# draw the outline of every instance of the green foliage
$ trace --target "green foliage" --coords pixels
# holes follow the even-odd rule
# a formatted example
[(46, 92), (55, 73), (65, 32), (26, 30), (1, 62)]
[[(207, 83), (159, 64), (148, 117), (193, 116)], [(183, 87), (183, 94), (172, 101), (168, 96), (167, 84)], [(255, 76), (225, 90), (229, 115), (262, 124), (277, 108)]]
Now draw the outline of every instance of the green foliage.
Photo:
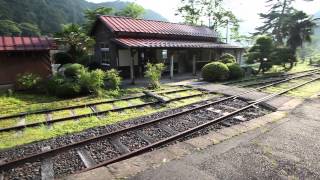
[(37, 87), (41, 81), (43, 79), (38, 75), (30, 73), (24, 73), (26, 74), (18, 75), (17, 82), (18, 87), (24, 90), (32, 90), (36, 88), (37, 88)]
[(5, 36), (16, 36), (20, 35), (22, 31), (21, 30), (15, 22), (8, 20), (0, 20), (0, 35)]
[[(86, 24), (86, 20), (84, 14), (85, 10), (89, 9), (93, 10), (102, 7), (113, 8), (117, 11), (125, 7), (129, 3), (124, 1), (112, 1), (100, 3), (92, 3), (85, 0), (0, 0), (0, 19), (7, 19), (17, 23), (32, 22), (33, 24), (38, 26), (41, 31), (41, 34), (47, 35), (51, 35), (56, 32), (61, 31), (61, 24), (75, 23), (76, 24)], [(144, 17), (149, 19), (166, 20), (161, 15), (151, 10), (147, 10)], [(99, 12), (100, 15), (105, 13)]]
[(268, 70), (272, 67), (271, 56), (271, 54), (274, 48), (274, 46), (272, 38), (268, 36), (262, 36), (258, 37), (254, 45), (250, 48), (248, 53), (246, 54), (247, 58), (247, 62), (248, 64), (252, 64), (256, 62), (260, 63), (258, 74), (262, 69), (262, 72), (264, 72)]
[(99, 7), (97, 8), (92, 10), (90, 9), (85, 10), (84, 15), (85, 13), (85, 17), (87, 21), (85, 25), (85, 30), (89, 32), (91, 30), (92, 26), (97, 19), (97, 16), (100, 15), (109, 15), (113, 14), (114, 9), (113, 8), (105, 7)]
[(204, 80), (209, 82), (220, 81), (227, 80), (229, 77), (229, 71), (228, 66), (220, 62), (211, 62), (213, 63), (206, 64), (202, 69), (202, 76)]
[(94, 41), (95, 40), (88, 36), (84, 29), (80, 26), (76, 24), (65, 24), (67, 25), (63, 25), (63, 29), (62, 31), (55, 34), (56, 37), (60, 39), (60, 43), (68, 47), (68, 53), (72, 58), (74, 62), (79, 58), (83, 56), (88, 54), (91, 49), (93, 49)]
[(114, 90), (118, 90), (122, 80), (121, 76), (120, 76), (118, 71), (114, 69), (113, 69), (106, 71), (106, 77), (107, 83), (110, 88)]
[(59, 68), (63, 66), (64, 65), (71, 63), (73, 63), (72, 57), (67, 53), (65, 52), (57, 52), (59, 53), (55, 53), (53, 56), (53, 59), (55, 64), (60, 64), (60, 67)]
[(161, 86), (160, 81), (162, 72), (164, 71), (165, 67), (163, 63), (154, 64), (148, 63), (146, 66), (147, 69), (145, 73), (145, 77), (150, 79), (150, 82), (151, 88), (156, 89), (160, 88)]
[(106, 73), (103, 71), (98, 69), (90, 72), (88, 71), (81, 72), (78, 81), (82, 89), (82, 92), (87, 94), (88, 93), (93, 93), (99, 96), (101, 88), (104, 86), (104, 80), (106, 76)]
[(84, 74), (86, 70), (84, 66), (80, 64), (74, 63), (76, 64), (67, 64), (64, 66), (65, 70), (64, 71), (64, 75), (68, 78), (78, 78), (83, 74)]
[(241, 68), (239, 64), (235, 63), (229, 63), (227, 64), (226, 64), (228, 68), (230, 73), (229, 74), (229, 78), (232, 79), (238, 79), (243, 77), (244, 76), (244, 72), (242, 68)]
[(181, 4), (178, 8), (177, 11), (176, 15), (180, 15), (184, 18), (185, 23), (193, 25), (199, 25), (201, 19), (209, 19), (210, 23), (210, 24), (207, 25), (213, 30), (217, 32), (220, 30), (222, 30), (228, 26), (232, 25), (232, 31), (233, 35), (238, 33), (239, 25), (239, 21), (232, 11), (230, 11), (223, 7), (224, 0), (180, 0)]
[(292, 63), (297, 62), (297, 59), (294, 53), (291, 49), (287, 48), (276, 48), (272, 54), (271, 55), (271, 61), (276, 65), (281, 65), (285, 66), (286, 64), (287, 63), (294, 64)]
[(65, 67), (64, 75), (58, 74), (54, 75), (49, 81), (47, 85), (48, 93), (60, 97), (75, 97), (81, 94), (93, 94), (100, 95), (104, 84), (104, 80), (107, 74), (101, 70), (88, 71), (83, 65), (77, 64), (67, 64)]
[(145, 12), (144, 8), (141, 6), (133, 2), (132, 3), (128, 3), (128, 5), (123, 9), (118, 12), (114, 13), (116, 14), (114, 15), (121, 16), (136, 18), (141, 18)]
[(21, 23), (20, 25), (19, 23), (19, 28), (20, 28), (22, 32), (21, 35), (24, 36), (40, 36), (41, 34), (41, 32), (38, 26), (30, 23)]
[(228, 53), (226, 53), (221, 56), (219, 61), (225, 64), (231, 63), (235, 63), (236, 62), (236, 58), (232, 55)]

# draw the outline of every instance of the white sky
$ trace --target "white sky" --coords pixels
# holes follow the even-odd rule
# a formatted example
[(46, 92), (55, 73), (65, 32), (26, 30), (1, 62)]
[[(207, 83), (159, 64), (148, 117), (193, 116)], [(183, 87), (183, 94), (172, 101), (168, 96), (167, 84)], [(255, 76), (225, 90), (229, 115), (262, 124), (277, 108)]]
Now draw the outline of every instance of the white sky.
[[(254, 32), (255, 27), (259, 26), (261, 22), (259, 18), (258, 13), (265, 12), (267, 8), (265, 6), (265, 0), (225, 0), (225, 7), (233, 11), (238, 18), (242, 20), (240, 29), (241, 33), (247, 33)], [(159, 13), (170, 21), (173, 22), (177, 22), (181, 21), (181, 18), (174, 15), (179, 4), (180, 0), (127, 0), (125, 1), (135, 2), (141, 5), (147, 9), (151, 9)], [(295, 7), (308, 13), (309, 14), (314, 14), (320, 10), (320, 0), (315, 0), (312, 2), (305, 2), (301, 0), (296, 0)], [(98, 2), (115, 1), (113, 0), (86, 0), (88, 1), (98, 3)]]

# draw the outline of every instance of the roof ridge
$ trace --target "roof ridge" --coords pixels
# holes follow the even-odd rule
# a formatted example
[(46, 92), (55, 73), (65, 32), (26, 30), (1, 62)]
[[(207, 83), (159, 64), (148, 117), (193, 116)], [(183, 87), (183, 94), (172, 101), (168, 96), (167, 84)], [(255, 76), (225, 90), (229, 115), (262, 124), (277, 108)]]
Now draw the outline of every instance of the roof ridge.
[(107, 15), (101, 15), (98, 17), (103, 17), (101, 16), (105, 17), (120, 18), (125, 19), (140, 20), (148, 21), (157, 22), (167, 23), (179, 25), (183, 25), (192, 27), (207, 28), (211, 30), (209, 27), (201, 25), (192, 25), (180, 23), (178, 23), (167, 21), (155, 20), (147, 19), (139, 18), (135, 18), (123, 16)]

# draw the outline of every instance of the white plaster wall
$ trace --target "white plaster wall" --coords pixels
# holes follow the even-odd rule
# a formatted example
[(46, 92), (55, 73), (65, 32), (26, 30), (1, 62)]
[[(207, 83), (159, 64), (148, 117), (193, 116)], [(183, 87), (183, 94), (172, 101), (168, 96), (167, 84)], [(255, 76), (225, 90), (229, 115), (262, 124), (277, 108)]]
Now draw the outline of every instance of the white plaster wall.
[[(131, 62), (130, 50), (119, 50), (119, 66), (130, 66)], [(135, 53), (134, 60), (134, 65), (138, 65), (138, 53)]]

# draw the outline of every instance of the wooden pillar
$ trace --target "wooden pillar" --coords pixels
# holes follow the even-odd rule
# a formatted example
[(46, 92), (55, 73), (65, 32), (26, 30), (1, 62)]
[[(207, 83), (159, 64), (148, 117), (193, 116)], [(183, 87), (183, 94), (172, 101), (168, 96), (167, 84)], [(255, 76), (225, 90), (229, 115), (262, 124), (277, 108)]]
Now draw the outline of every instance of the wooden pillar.
[(172, 53), (170, 59), (170, 78), (173, 79), (174, 74), (173, 70), (174, 72), (174, 53)]
[(131, 59), (130, 62), (131, 60), (130, 66), (130, 70), (131, 84), (133, 84), (134, 86), (135, 82), (135, 78), (134, 65), (134, 56), (136, 52), (131, 49), (130, 50)]
[(196, 54), (193, 54), (193, 76), (196, 76)]

